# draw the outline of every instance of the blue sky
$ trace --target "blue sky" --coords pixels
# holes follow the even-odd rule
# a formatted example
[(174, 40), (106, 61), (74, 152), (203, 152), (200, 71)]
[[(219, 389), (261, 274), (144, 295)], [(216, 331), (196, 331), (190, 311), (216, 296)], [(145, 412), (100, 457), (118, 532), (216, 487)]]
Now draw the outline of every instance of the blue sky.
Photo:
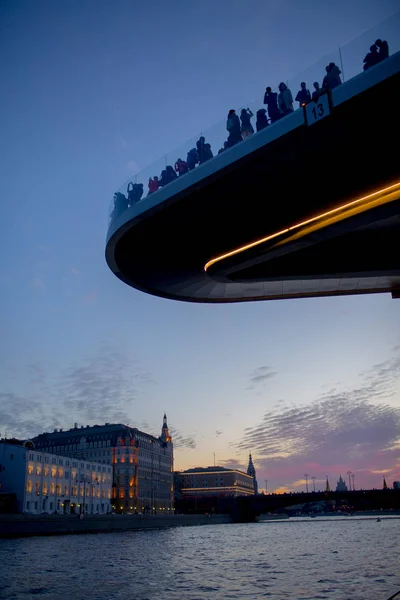
[[(262, 99), (266, 85), (276, 86), (282, 79), (299, 83), (306, 76), (310, 87), (316, 70), (307, 68), (317, 62), (323, 74), (324, 57), (368, 30), (400, 8), (400, 1), (384, 0), (379, 3), (254, 0), (189, 3), (77, 1), (5, 1), (0, 6), (0, 59), (2, 76), (0, 161), (1, 243), (0, 434), (29, 436), (51, 427), (119, 420), (157, 433), (166, 409), (176, 442), (176, 468), (212, 464), (214, 451), (220, 464), (245, 465), (249, 449), (253, 449), (261, 488), (266, 477), (269, 489), (300, 489), (305, 471), (322, 482), (327, 472), (334, 482), (342, 469), (354, 471), (359, 486), (381, 486), (382, 473), (400, 480), (400, 304), (386, 295), (217, 306), (190, 305), (150, 297), (126, 287), (110, 273), (103, 258), (108, 205), (114, 191), (133, 174), (222, 119), (230, 108)], [(393, 28), (388, 23), (343, 48), (344, 70), (353, 75), (376, 36), (387, 37), (392, 50), (399, 47), (399, 35), (393, 40)]]

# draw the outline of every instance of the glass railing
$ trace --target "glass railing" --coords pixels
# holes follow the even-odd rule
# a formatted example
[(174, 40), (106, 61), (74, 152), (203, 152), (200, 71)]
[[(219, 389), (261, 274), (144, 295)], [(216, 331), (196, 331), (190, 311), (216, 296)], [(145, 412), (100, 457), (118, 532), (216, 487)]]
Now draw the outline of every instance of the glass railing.
[[(237, 131), (231, 134), (227, 130), (227, 115), (223, 120), (197, 134), (180, 147), (164, 156), (126, 181), (115, 194), (111, 202), (109, 212), (109, 226), (132, 206), (150, 204), (149, 199), (156, 200), (159, 191), (192, 170), (198, 169), (203, 163), (213, 159), (221, 151), (225, 152), (238, 143), (246, 143), (245, 131), (242, 136)], [(312, 95), (315, 90), (314, 83), (318, 84), (322, 89), (331, 87), (328, 79), (324, 81), (327, 66), (333, 63), (339, 68), (341, 81), (344, 82), (363, 72), (364, 58), (370, 51), (370, 47), (377, 39), (386, 40), (389, 45), (389, 56), (400, 50), (400, 11), (348, 43), (338, 48), (298, 75), (282, 81), (292, 93), (294, 110), (298, 110), (301, 104), (295, 99), (300, 89), (301, 82), (306, 82), (306, 88)], [(265, 126), (265, 117), (268, 117), (268, 127), (274, 127), (274, 114), (263, 102), (265, 89), (261, 86), (259, 100), (243, 105), (236, 110), (236, 114), (239, 118), (242, 109), (249, 109), (253, 115), (250, 120), (254, 133), (257, 133), (257, 112), (261, 109), (267, 109), (263, 122), (259, 119), (259, 124)], [(279, 119), (284, 117), (281, 104)], [(279, 88), (271, 91), (279, 93)]]

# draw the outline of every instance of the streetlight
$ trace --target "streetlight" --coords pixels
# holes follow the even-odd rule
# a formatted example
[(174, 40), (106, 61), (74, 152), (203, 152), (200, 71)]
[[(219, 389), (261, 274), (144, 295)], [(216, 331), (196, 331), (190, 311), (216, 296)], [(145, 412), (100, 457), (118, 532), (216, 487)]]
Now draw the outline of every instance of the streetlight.
[(351, 471), (347, 471), (347, 473), (349, 480), (349, 489), (351, 492)]
[(353, 486), (353, 491), (355, 491), (355, 474), (353, 474), (351, 475)]
[(304, 476), (306, 480), (306, 493), (308, 494), (309, 491), (308, 486), (308, 479), (309, 475), (308, 474), (304, 474)]
[(313, 490), (314, 494), (316, 490), (315, 487), (315, 482), (316, 478), (317, 477), (313, 476), (311, 478), (313, 481)]

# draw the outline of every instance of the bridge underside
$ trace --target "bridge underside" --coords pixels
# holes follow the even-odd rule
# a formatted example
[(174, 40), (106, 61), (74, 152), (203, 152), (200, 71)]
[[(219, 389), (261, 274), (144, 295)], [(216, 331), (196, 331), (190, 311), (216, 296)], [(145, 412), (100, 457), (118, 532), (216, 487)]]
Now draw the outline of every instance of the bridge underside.
[(109, 238), (106, 254), (108, 264), (118, 277), (133, 287), (158, 296), (196, 302), (227, 302), (391, 291), (395, 297), (400, 289), (400, 193), (393, 192), (389, 201), (374, 203), (366, 210), (337, 219), (326, 218), (321, 227), (303, 226), (297, 233), (287, 232), (280, 237), (260, 244), (204, 267), (213, 259), (342, 205), (400, 182), (400, 163), (397, 149), (400, 126), (400, 74), (398, 73), (333, 108), (331, 115), (311, 126), (302, 125), (244, 157), (215, 172), (156, 207), (125, 223)]

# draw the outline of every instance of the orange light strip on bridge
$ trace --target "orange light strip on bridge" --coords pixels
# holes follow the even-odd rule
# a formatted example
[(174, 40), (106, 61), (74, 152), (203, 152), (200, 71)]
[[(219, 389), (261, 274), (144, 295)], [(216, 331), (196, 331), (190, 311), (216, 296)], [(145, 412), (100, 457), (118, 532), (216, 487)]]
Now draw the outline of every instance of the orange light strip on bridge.
[[(351, 209), (358, 208), (357, 213), (363, 212), (371, 208), (371, 204), (378, 205), (388, 203), (396, 199), (393, 195), (396, 191), (400, 191), (400, 181), (394, 184), (365, 196), (346, 203), (328, 211), (322, 213), (311, 218), (257, 240), (214, 258), (207, 262), (204, 267), (204, 271), (208, 270), (210, 266), (227, 258), (234, 256), (278, 237), (282, 235), (323, 219), (337, 215), (335, 222), (349, 218), (347, 214), (340, 215), (337, 213)], [(393, 193), (387, 198), (382, 197), (389, 192)], [(331, 219), (329, 224), (333, 223)]]

